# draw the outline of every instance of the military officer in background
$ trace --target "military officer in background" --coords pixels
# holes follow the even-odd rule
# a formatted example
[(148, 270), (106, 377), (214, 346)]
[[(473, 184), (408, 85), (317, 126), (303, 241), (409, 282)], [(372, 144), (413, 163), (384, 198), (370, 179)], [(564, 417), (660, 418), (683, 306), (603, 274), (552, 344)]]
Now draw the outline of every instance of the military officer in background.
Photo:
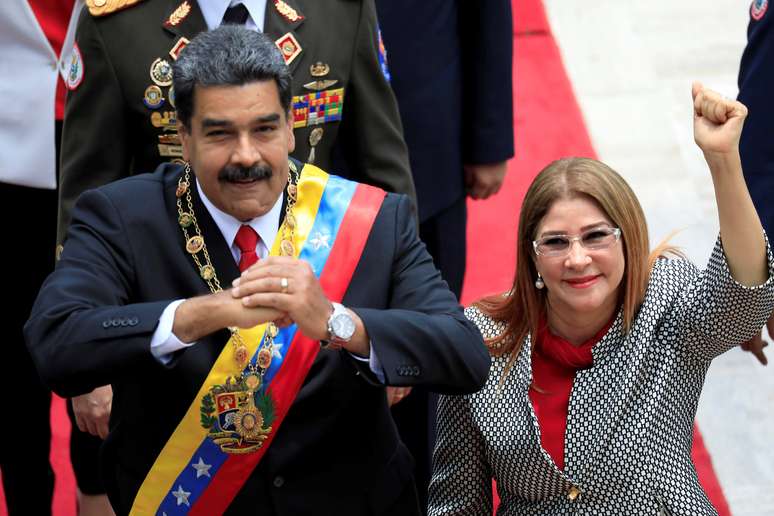
[(132, 174), (153, 171), (160, 162), (180, 160), (182, 150), (176, 126), (171, 64), (193, 35), (224, 23), (239, 23), (264, 32), (274, 39), (293, 75), (293, 110), (296, 144), (294, 157), (351, 178), (415, 197), (396, 101), (380, 67), (374, 0), (245, 0), (240, 3), (227, 0), (88, 0), (78, 24), (77, 37), (68, 84), (69, 91), (64, 123), (58, 239), (62, 243), (75, 199), (84, 191)]
[[(66, 82), (69, 89), (63, 127), (58, 231), (57, 237), (60, 247), (64, 242), (73, 204), (81, 192), (133, 174), (153, 171), (161, 162), (181, 160), (182, 150), (177, 128), (171, 65), (195, 34), (226, 23), (239, 24), (268, 34), (280, 50), (293, 76), (293, 117), (296, 145), (293, 156), (349, 178), (415, 197), (396, 101), (381, 69), (374, 0), (152, 0), (88, 0), (80, 18)], [(107, 386), (72, 400), (78, 428), (73, 428), (73, 460), (85, 465), (76, 470), (79, 484), (91, 482), (88, 463), (95, 463), (98, 440), (87, 434), (106, 436), (113, 391)]]
[[(466, 198), (485, 199), (498, 192), (506, 173), (506, 162), (514, 155), (512, 87), (513, 34), (511, 0), (376, 0), (391, 80), (398, 102), (417, 192), (420, 234), (450, 290), (459, 297), (462, 290), (466, 264)], [(416, 464), (415, 477), (421, 501), (425, 501), (430, 480), (435, 432), (437, 396), (418, 387), (392, 409), (402, 439), (414, 456)]]
[[(749, 7), (749, 21), (747, 31), (747, 43), (741, 59), (738, 80), (739, 93), (738, 100), (747, 106), (749, 111), (740, 139), (740, 154), (746, 182), (762, 224), (770, 240), (774, 234), (774, 157), (774, 8), (770, 5), (772, 0), (753, 0)], [(753, 353), (761, 364), (767, 365), (768, 361), (763, 349), (769, 344), (759, 335), (742, 345), (742, 349)], [(767, 330), (770, 337), (774, 338), (774, 313), (767, 323)]]

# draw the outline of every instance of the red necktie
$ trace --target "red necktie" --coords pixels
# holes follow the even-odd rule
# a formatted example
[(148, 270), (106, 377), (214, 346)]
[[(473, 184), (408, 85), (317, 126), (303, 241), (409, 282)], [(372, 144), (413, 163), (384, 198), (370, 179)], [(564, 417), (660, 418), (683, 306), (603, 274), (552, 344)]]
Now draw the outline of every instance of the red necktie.
[(259, 239), (259, 235), (248, 225), (242, 225), (238, 231), (234, 240), (234, 242), (240, 250), (241, 254), (239, 264), (239, 268), (240, 272), (245, 270), (258, 261), (258, 257), (256, 250)]

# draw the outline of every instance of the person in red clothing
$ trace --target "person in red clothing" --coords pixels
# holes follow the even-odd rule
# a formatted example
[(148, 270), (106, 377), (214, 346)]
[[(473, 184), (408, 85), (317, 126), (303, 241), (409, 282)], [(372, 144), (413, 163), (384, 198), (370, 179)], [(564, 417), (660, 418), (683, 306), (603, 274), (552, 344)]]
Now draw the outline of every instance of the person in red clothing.
[[(81, 71), (72, 51), (75, 24), (82, 2), (74, 0), (12, 0), (0, 3), (0, 61), (14, 72), (14, 80), (4, 83), (5, 101), (0, 108), (0, 214), (5, 222), (4, 243), (11, 249), (23, 250), (2, 253), (1, 269), (12, 273), (16, 283), (25, 286), (17, 291), (17, 301), (4, 307), (3, 320), (9, 333), (3, 356), (7, 369), (2, 376), (2, 390), (6, 393), (20, 393), (19, 420), (16, 424), (3, 424), (0, 433), (0, 465), (8, 515), (51, 515), (54, 486), (54, 473), (49, 460), (51, 433), (49, 420), (51, 393), (41, 381), (23, 341), (22, 329), (41, 284), (54, 267), (58, 192), (57, 185), (60, 141), (67, 87), (76, 84)], [(112, 514), (100, 480), (97, 466), (99, 439), (76, 431), (72, 435), (71, 456), (79, 488), (78, 506), (80, 516), (99, 516)]]
[(41, 284), (54, 267), (57, 210), (56, 163), (65, 95), (64, 83), (58, 74), (59, 58), (73, 13), (75, 0), (10, 0), (0, 4), (0, 59), (4, 70), (13, 74), (4, 78), (3, 90), (4, 96), (0, 110), (0, 217), (4, 221), (3, 240), (4, 246), (0, 266), (19, 288), (14, 288), (14, 300), (3, 305), (3, 319), (5, 330), (0, 388), (5, 395), (7, 412), (0, 427), (0, 467), (8, 515), (51, 515), (54, 484), (54, 473), (49, 460), (51, 438), (50, 421), (51, 393), (41, 381), (24, 343), (22, 329)]
[(492, 479), (496, 479), (500, 504), (497, 515), (619, 514), (717, 514), (700, 486), (690, 455), (696, 406), (711, 359), (751, 338), (774, 308), (774, 259), (744, 181), (739, 154), (739, 140), (747, 109), (741, 102), (728, 100), (696, 83), (693, 87), (695, 140), (707, 160), (715, 190), (721, 233), (706, 269), (700, 270), (665, 244), (650, 253), (646, 220), (636, 196), (621, 176), (598, 160), (568, 157), (551, 163), (535, 178), (523, 201), (519, 222), (516, 278), (510, 292), (483, 299), (466, 310), (489, 344), (492, 361), (488, 382), (478, 394), (442, 397), (439, 404), (438, 433), (428, 513), (432, 515), (492, 514)]

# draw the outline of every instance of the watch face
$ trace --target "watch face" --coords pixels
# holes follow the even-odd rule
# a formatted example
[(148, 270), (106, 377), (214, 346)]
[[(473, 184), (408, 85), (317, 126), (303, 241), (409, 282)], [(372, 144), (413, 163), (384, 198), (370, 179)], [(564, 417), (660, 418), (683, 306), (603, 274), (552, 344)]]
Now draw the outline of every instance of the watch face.
[(351, 317), (346, 313), (344, 314), (339, 314), (333, 318), (331, 326), (332, 332), (338, 339), (349, 340), (355, 332), (355, 324)]

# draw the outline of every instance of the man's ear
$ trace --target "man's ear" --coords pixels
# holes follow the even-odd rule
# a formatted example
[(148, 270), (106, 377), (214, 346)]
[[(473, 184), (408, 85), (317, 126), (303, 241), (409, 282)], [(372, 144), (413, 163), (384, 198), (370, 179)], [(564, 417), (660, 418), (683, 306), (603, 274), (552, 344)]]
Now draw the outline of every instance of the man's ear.
[(288, 132), (288, 146), (288, 154), (292, 153), (295, 149), (295, 144), (294, 125), (292, 113), (292, 109), (286, 113), (286, 129)]
[(178, 128), (178, 133), (181, 141), (182, 149), (182, 156), (185, 161), (190, 161), (190, 153), (191, 137), (189, 128), (179, 120), (178, 120), (177, 124)]

